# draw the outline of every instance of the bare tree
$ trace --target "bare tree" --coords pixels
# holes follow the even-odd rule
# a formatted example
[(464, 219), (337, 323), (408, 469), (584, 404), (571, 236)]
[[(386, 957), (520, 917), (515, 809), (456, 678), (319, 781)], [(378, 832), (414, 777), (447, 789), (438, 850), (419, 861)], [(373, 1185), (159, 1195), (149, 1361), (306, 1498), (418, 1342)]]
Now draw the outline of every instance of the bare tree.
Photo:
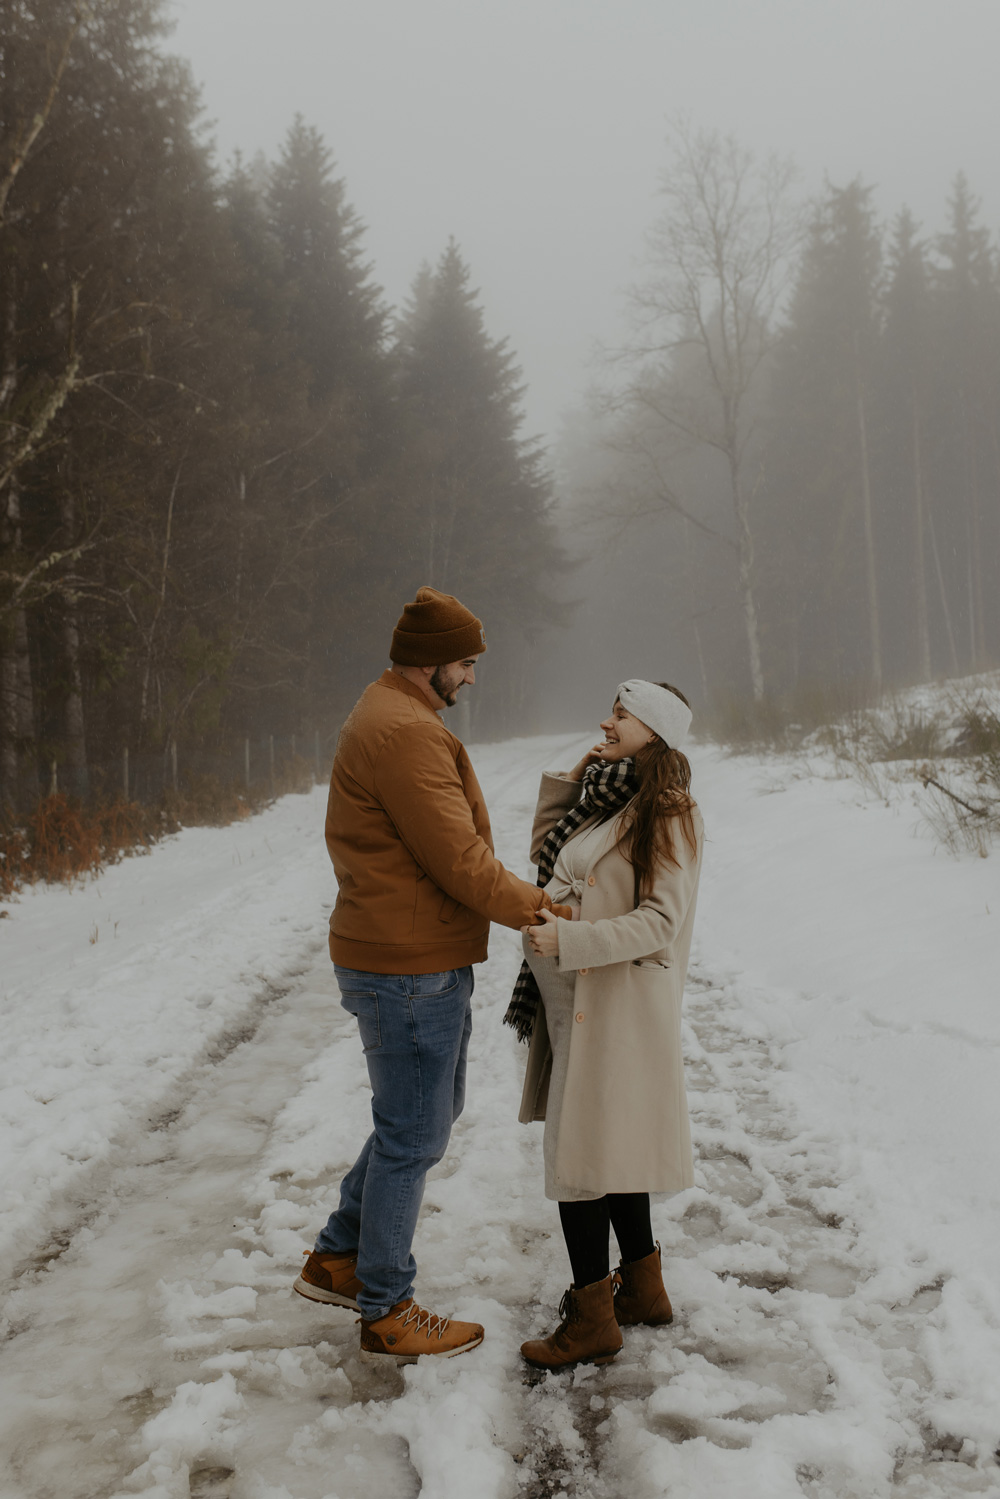
[(4, 159), (0, 175), (0, 226), (4, 222), (9, 196), (39, 136), (47, 124), (60, 88), (73, 43), (84, 21), (92, 15), (94, 8), (83, 0), (78, 0), (72, 11), (69, 26), (62, 38), (54, 59), (50, 59), (48, 86), (43, 97), (37, 101), (37, 106), (27, 118), (17, 119), (11, 136), (0, 145), (0, 150)]
[[(648, 236), (648, 276), (629, 293), (636, 331), (621, 355), (632, 374), (624, 390), (624, 402), (633, 414), (632, 432), (643, 432), (641, 454), (652, 493), (689, 524), (715, 537), (734, 551), (754, 699), (763, 699), (764, 685), (756, 603), (752, 503), (759, 479), (750, 479), (754, 447), (754, 399), (761, 369), (774, 344), (776, 314), (801, 232), (801, 214), (790, 196), (796, 169), (790, 161), (772, 158), (761, 164), (732, 137), (695, 129), (683, 119), (674, 126), (672, 159), (661, 183), (664, 211)], [(732, 523), (713, 524), (674, 481), (670, 454), (693, 448), (716, 452), (725, 460)]]
[[(16, 351), (18, 300), (17, 260), (8, 247), (5, 233), (10, 195), (52, 113), (76, 36), (92, 10), (84, 0), (73, 6), (68, 27), (53, 49), (47, 49), (47, 77), (33, 108), (8, 120), (8, 130), (0, 129), (0, 252), (5, 263), (0, 314), (0, 799), (14, 804), (19, 794), (19, 747), (33, 743), (34, 717), (23, 569), (13, 565), (21, 549), (21, 500), (16, 478), (18, 466), (34, 453), (68, 395), (80, 364), (71, 350), (68, 364), (25, 429), (12, 419), (21, 374)], [(30, 772), (27, 790), (35, 790)]]

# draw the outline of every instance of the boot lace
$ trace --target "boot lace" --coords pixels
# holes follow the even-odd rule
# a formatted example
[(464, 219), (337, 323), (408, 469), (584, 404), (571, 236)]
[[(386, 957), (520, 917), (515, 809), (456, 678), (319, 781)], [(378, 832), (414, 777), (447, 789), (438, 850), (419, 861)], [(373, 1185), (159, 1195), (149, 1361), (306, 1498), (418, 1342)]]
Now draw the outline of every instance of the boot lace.
[(405, 1314), (400, 1320), (404, 1327), (412, 1322), (416, 1334), (426, 1330), (427, 1338), (435, 1335), (441, 1340), (449, 1324), (449, 1318), (434, 1314), (420, 1307), (417, 1303), (413, 1302)]
[(560, 1324), (557, 1329), (557, 1333), (565, 1330), (574, 1322), (579, 1320), (579, 1309), (577, 1301), (573, 1294), (573, 1288), (569, 1287), (564, 1293), (559, 1305)]

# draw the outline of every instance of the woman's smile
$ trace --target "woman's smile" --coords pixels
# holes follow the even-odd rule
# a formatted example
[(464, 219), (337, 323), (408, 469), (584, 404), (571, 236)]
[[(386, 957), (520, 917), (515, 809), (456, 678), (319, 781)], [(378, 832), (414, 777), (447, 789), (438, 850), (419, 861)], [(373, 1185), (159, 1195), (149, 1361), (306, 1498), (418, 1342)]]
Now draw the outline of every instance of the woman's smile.
[(612, 713), (609, 718), (601, 722), (600, 727), (605, 736), (603, 744), (595, 747), (596, 753), (605, 759), (618, 759), (634, 756), (640, 748), (655, 737), (650, 729), (627, 710), (616, 700)]

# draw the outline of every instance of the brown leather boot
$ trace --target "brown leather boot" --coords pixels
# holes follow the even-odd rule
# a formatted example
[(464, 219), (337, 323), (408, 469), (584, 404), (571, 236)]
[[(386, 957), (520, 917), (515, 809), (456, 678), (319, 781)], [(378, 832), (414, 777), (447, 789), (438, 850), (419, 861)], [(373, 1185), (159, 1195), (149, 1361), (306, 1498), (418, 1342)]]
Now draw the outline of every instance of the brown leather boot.
[(615, 1319), (612, 1289), (612, 1279), (610, 1275), (605, 1279), (581, 1288), (570, 1287), (564, 1294), (559, 1309), (562, 1320), (554, 1333), (547, 1338), (529, 1341), (522, 1345), (521, 1352), (526, 1361), (534, 1367), (558, 1371), (581, 1363), (608, 1364), (624, 1346), (621, 1331)]
[(672, 1307), (662, 1280), (660, 1245), (657, 1241), (656, 1249), (644, 1258), (619, 1266), (614, 1276), (616, 1287), (614, 1302), (615, 1317), (620, 1326), (646, 1325), (653, 1326), (665, 1325), (673, 1321)]
[(293, 1289), (305, 1298), (322, 1303), (346, 1307), (356, 1311), (361, 1311), (356, 1297), (363, 1287), (356, 1274), (357, 1254), (338, 1256), (321, 1254), (306, 1251), (306, 1262), (293, 1285)]
[(484, 1329), (480, 1324), (458, 1321), (434, 1314), (422, 1308), (410, 1297), (399, 1303), (381, 1318), (371, 1320), (361, 1319), (361, 1356), (367, 1362), (392, 1360), (399, 1364), (415, 1363), (421, 1357), (452, 1357), (478, 1346), (484, 1339)]

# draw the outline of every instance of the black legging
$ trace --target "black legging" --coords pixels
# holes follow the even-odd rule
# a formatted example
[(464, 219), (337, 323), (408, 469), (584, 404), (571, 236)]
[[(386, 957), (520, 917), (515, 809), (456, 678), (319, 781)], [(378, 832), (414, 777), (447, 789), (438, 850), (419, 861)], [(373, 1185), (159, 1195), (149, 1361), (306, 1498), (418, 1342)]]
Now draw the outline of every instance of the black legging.
[(610, 1272), (609, 1249), (609, 1227), (613, 1226), (623, 1263), (630, 1263), (650, 1255), (655, 1247), (651, 1228), (649, 1195), (645, 1193), (610, 1194), (594, 1200), (559, 1203), (560, 1219), (572, 1267), (574, 1286), (580, 1288), (606, 1278)]

